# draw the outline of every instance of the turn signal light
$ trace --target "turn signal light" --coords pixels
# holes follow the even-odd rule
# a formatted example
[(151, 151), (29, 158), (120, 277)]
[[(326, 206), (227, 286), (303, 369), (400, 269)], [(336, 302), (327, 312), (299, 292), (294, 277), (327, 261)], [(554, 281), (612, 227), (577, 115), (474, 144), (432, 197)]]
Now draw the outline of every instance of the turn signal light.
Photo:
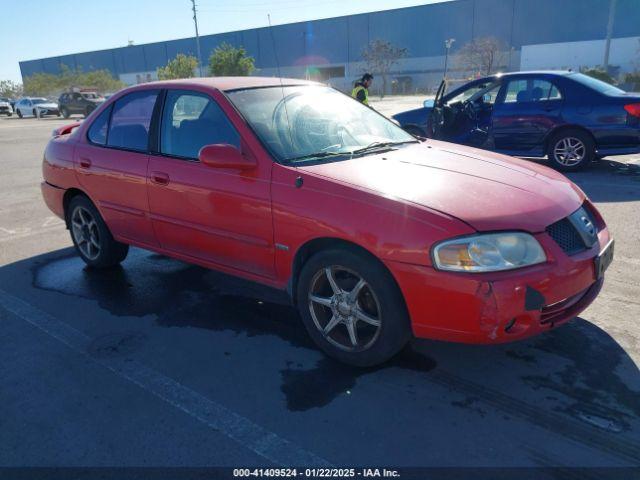
[(628, 104), (624, 106), (624, 109), (631, 115), (635, 117), (640, 117), (640, 103), (637, 103), (633, 104)]

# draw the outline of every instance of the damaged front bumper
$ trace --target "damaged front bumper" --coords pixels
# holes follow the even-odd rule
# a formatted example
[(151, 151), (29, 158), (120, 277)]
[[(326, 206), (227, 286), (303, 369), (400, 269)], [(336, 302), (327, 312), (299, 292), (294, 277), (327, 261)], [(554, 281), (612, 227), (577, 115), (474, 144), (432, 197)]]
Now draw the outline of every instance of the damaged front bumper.
[(390, 262), (388, 264), (402, 291), (410, 314), (414, 335), (418, 337), (470, 343), (501, 343), (525, 338), (541, 333), (575, 318), (596, 298), (603, 284), (603, 278), (597, 278), (597, 269), (595, 259), (611, 240), (608, 230), (604, 228), (598, 234), (598, 241), (592, 248), (571, 256), (566, 255), (546, 232), (535, 235), (547, 254), (547, 263), (512, 271), (478, 274), (445, 272), (429, 267)]

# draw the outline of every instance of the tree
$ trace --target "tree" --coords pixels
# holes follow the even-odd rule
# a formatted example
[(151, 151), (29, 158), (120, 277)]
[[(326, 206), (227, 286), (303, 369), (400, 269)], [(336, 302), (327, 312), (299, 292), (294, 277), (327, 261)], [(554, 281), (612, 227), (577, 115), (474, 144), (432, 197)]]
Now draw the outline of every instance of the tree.
[(216, 48), (209, 58), (209, 71), (212, 76), (249, 76), (255, 69), (254, 58), (247, 55), (244, 47), (234, 47), (226, 43), (223, 43)]
[(190, 78), (195, 76), (195, 71), (198, 66), (198, 60), (193, 56), (189, 56), (182, 54), (178, 54), (175, 58), (169, 61), (165, 67), (161, 67), (157, 69), (157, 74), (159, 79), (162, 80)]
[(580, 68), (580, 72), (591, 77), (605, 82), (610, 84), (615, 85), (616, 83), (615, 79), (607, 72), (602, 68), (596, 67), (594, 68)]
[(105, 69), (99, 70), (94, 70), (84, 73), (81, 68), (75, 69), (71, 69), (65, 65), (62, 65), (60, 74), (38, 73), (34, 74), (26, 78), (24, 82), (24, 94), (34, 96), (52, 96), (74, 87), (91, 88), (101, 92), (110, 92), (118, 90), (124, 87), (124, 83), (112, 76), (111, 72)]
[(0, 97), (18, 98), (22, 96), (23, 90), (22, 85), (16, 82), (9, 80), (0, 80)]
[(461, 47), (457, 54), (457, 59), (460, 66), (466, 70), (471, 72), (475, 75), (490, 75), (499, 68), (505, 59), (505, 53), (506, 47), (502, 41), (494, 37), (481, 37), (467, 43)]
[(389, 42), (377, 39), (371, 42), (366, 46), (362, 53), (362, 58), (366, 62), (369, 73), (378, 74), (382, 77), (382, 88), (380, 98), (383, 98), (387, 90), (387, 78), (393, 66), (399, 62), (399, 60), (407, 56), (407, 49), (395, 46)]

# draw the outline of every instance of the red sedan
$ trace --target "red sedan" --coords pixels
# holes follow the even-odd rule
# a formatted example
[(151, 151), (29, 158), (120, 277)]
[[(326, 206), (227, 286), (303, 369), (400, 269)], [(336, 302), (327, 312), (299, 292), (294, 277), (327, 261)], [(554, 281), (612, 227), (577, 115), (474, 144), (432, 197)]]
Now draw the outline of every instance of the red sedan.
[(91, 267), (110, 267), (124, 260), (130, 244), (288, 291), (314, 341), (328, 354), (351, 365), (373, 365), (389, 359), (413, 336), (471, 343), (499, 343), (539, 334), (580, 314), (596, 297), (613, 254), (613, 242), (602, 217), (580, 189), (561, 174), (546, 167), (484, 151), (436, 141), (420, 141), (374, 111), (328, 87), (298, 80), (249, 77), (202, 79), (151, 83), (123, 90), (95, 110), (85, 122), (56, 130), (45, 151), (43, 196), (50, 209), (66, 221), (79, 256)]

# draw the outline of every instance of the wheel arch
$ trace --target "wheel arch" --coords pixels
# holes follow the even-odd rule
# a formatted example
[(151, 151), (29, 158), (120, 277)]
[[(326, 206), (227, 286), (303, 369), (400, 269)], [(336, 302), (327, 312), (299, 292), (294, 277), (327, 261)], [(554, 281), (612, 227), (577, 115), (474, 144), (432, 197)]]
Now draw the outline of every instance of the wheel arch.
[(293, 259), (291, 274), (287, 287), (287, 291), (293, 304), (297, 305), (297, 285), (300, 274), (305, 263), (314, 255), (322, 251), (334, 249), (343, 249), (358, 253), (363, 255), (382, 266), (387, 272), (405, 301), (404, 296), (393, 274), (385, 263), (377, 256), (365, 247), (351, 241), (335, 237), (319, 237), (307, 241), (298, 248)]
[(66, 190), (63, 199), (63, 209), (65, 217), (65, 222), (68, 229), (69, 227), (69, 222), (68, 207), (72, 199), (78, 196), (85, 196), (95, 207), (95, 203), (83, 190), (73, 187)]
[(565, 124), (557, 127), (548, 133), (545, 139), (544, 144), (544, 154), (549, 154), (549, 150), (551, 146), (550, 143), (553, 138), (560, 133), (564, 131), (571, 130), (578, 130), (584, 133), (590, 137), (594, 143), (595, 148), (597, 149), (597, 142), (592, 132), (588, 129), (583, 126), (575, 124)]

